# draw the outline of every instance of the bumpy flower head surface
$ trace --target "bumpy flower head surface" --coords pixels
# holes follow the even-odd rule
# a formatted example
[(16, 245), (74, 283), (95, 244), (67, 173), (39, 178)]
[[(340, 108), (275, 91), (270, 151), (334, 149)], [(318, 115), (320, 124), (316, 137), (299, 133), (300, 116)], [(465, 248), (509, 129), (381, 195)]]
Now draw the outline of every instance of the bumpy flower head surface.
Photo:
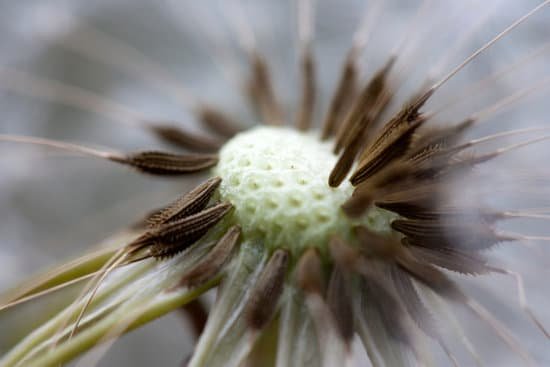
[(219, 190), (221, 198), (232, 203), (235, 208), (235, 221), (241, 225), (244, 237), (260, 241), (266, 246), (274, 248), (284, 247), (299, 252), (306, 247), (314, 246), (324, 248), (332, 233), (344, 238), (352, 236), (352, 228), (354, 224), (365, 224), (374, 231), (379, 232), (389, 231), (389, 213), (375, 208), (358, 221), (353, 221), (346, 217), (340, 208), (347, 198), (352, 194), (353, 188), (349, 182), (345, 182), (337, 188), (333, 188), (328, 185), (328, 177), (338, 158), (331, 152), (332, 142), (320, 142), (316, 136), (287, 128), (275, 127), (259, 127), (237, 135), (222, 148), (218, 165), (213, 171), (223, 179)]

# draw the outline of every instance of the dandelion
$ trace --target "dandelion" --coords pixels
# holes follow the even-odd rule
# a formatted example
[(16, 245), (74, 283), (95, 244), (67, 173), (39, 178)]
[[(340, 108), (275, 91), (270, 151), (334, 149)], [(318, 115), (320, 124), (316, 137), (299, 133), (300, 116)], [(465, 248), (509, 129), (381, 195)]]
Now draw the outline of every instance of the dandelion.
[[(319, 60), (315, 57), (314, 6), (310, 0), (297, 1), (299, 78), (298, 107), (291, 118), (277, 90), (269, 59), (263, 54), (243, 8), (237, 2), (227, 9), (240, 46), (250, 70), (244, 91), (261, 124), (250, 128), (214, 104), (206, 103), (181, 86), (140, 51), (85, 23), (74, 38), (49, 40), (98, 63), (122, 69), (177, 98), (213, 135), (191, 132), (174, 123), (153, 120), (90, 91), (4, 66), (0, 67), (0, 88), (91, 112), (148, 133), (183, 152), (153, 150), (126, 152), (42, 138), (8, 134), (0, 135), (0, 141), (35, 145), (104, 160), (148, 175), (179, 178), (204, 173), (208, 177), (166, 206), (153, 210), (109, 245), (29, 280), (0, 298), (0, 313), (77, 285), (80, 293), (65, 302), (3, 355), (2, 366), (54, 366), (71, 361), (94, 347), (82, 362), (94, 362), (118, 337), (176, 309), (182, 309), (194, 320), (198, 339), (187, 366), (319, 366), (352, 365), (359, 339), (372, 366), (435, 365), (433, 353), (442, 353), (446, 365), (483, 365), (483, 356), (457, 320), (458, 308), (504, 344), (516, 362), (530, 365), (540, 362), (515, 334), (456, 279), (462, 274), (477, 279), (492, 274), (511, 278), (515, 283), (516, 301), (539, 338), (550, 338), (543, 322), (527, 301), (523, 276), (499, 260), (497, 246), (550, 240), (544, 235), (502, 229), (505, 220), (548, 220), (547, 209), (502, 209), (479, 200), (485, 193), (476, 185), (496, 182), (497, 168), (485, 175), (481, 168), (550, 140), (549, 126), (533, 126), (487, 132), (485, 124), (502, 111), (550, 84), (544, 75), (537, 83), (485, 104), (469, 115), (444, 114), (462, 99), (436, 103), (439, 94), (469, 66), (546, 8), (550, 0), (540, 2), (457, 62), (454, 58), (485, 21), (485, 17), (453, 41), (450, 52), (441, 55), (410, 91), (401, 92), (411, 71), (402, 60), (422, 41), (409, 34), (430, 16), (430, 1), (422, 3), (402, 39), (366, 81), (362, 81), (360, 59), (383, 7), (382, 2), (370, 4), (349, 48), (329, 102), (320, 106)], [(466, 98), (541, 55), (549, 48), (545, 46), (466, 87)], [(201, 295), (216, 288), (216, 301), (208, 310)], [(318, 125), (316, 113), (321, 106), (325, 112)], [(523, 178), (507, 172), (507, 182)], [(534, 172), (524, 179), (532, 182)], [(63, 21), (75, 21), (68, 14)]]

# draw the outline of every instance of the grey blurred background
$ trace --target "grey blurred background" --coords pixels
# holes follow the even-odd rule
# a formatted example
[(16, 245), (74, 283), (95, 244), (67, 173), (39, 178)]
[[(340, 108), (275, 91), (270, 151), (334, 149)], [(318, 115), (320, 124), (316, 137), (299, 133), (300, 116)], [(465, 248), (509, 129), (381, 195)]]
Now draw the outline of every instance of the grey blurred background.
[[(67, 1), (0, 0), (0, 69), (6, 67), (85, 88), (124, 105), (153, 120), (172, 120), (199, 132), (200, 127), (182, 103), (129, 72), (84, 57), (59, 45), (59, 40), (69, 39), (90, 25), (136, 48), (160, 65), (175, 81), (198, 97), (214, 103), (247, 125), (254, 123), (254, 117), (247, 109), (240, 82), (247, 72), (245, 60), (230, 26), (233, 5), (231, 1), (173, 1), (117, 0)], [(127, 226), (149, 210), (165, 203), (190, 186), (187, 181), (152, 178), (101, 160), (76, 157), (23, 145), (0, 143), (0, 291), (13, 286), (25, 277), (62, 260), (76, 256), (116, 231)], [(409, 81), (398, 92), (402, 101), (458, 38), (487, 16), (487, 20), (439, 73), (447, 71), (488, 38), (535, 5), (539, 1), (431, 1), (428, 14), (412, 33), (406, 29), (421, 1), (394, 1), (384, 3), (363, 58), (365, 79), (384, 62), (406, 32), (411, 33), (399, 66)], [(0, 132), (39, 136), (114, 148), (126, 151), (165, 147), (141, 129), (123, 125), (91, 113), (32, 97), (3, 88), (0, 76)], [(284, 103), (289, 119), (294, 116), (299, 90), (298, 81), (295, 1), (244, 1), (244, 7), (259, 45), (273, 70), (276, 91)], [(315, 43), (320, 81), (320, 99), (317, 110), (317, 120), (321, 119), (352, 36), (369, 2), (320, 0), (316, 2)], [(179, 315), (170, 315), (121, 339), (107, 354), (99, 365), (176, 366), (192, 350), (185, 320)], [(465, 85), (509, 64), (550, 41), (550, 9), (546, 9), (494, 47), (450, 83), (434, 98), (433, 107), (452, 100)], [(550, 354), (547, 343), (519, 312), (512, 282), (494, 276), (471, 286), (473, 294), (484, 294), (477, 285), (483, 283), (495, 290), (496, 295), (488, 298), (487, 305), (510, 324), (538, 360), (550, 366)], [(447, 110), (440, 119), (457, 121), (482, 107), (550, 75), (550, 56), (545, 54), (495, 82), (474, 100), (466, 100), (456, 108)], [(514, 260), (518, 270), (525, 272), (529, 298), (546, 325), (550, 325), (548, 286), (548, 251), (539, 245), (544, 256), (517, 248), (501, 248), (503, 261)], [(498, 116), (498, 121), (481, 132), (500, 131), (507, 127), (549, 125), (548, 93), (541, 91)], [(514, 175), (512, 169), (519, 167), (548, 175), (548, 149), (524, 151), (511, 165), (495, 169), (495, 174)], [(0, 317), (0, 354), (7, 341), (8, 325), (22, 315), (13, 312)], [(501, 346), (496, 346), (491, 359), (495, 365), (511, 365)], [(479, 343), (491, 334), (472, 324), (473, 339)], [(538, 206), (548, 206), (547, 192), (536, 200)], [(543, 222), (532, 229), (542, 235), (546, 226)], [(495, 205), (505, 206), (506, 202), (496, 200)]]

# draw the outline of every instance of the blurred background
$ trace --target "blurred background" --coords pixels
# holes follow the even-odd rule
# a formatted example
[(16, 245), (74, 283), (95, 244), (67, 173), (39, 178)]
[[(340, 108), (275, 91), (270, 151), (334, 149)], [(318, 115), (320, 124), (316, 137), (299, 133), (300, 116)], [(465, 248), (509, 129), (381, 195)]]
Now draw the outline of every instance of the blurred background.
[[(40, 87), (13, 82), (18, 71), (88, 90), (152, 121), (175, 121), (197, 132), (202, 132), (185, 98), (162, 87), (141, 70), (133, 71), (132, 58), (120, 61), (119, 56), (137, 49), (172, 81), (172, 87), (218, 106), (246, 126), (255, 123), (255, 116), (248, 110), (242, 88), (248, 65), (232, 23), (243, 15), (253, 30), (256, 41), (272, 69), (275, 90), (292, 122), (300, 92), (299, 82), (296, 1), (243, 1), (243, 14), (238, 12), (234, 1), (119, 0), (65, 1), (0, 0), (0, 133), (40, 136), (126, 151), (166, 148), (142, 128), (37, 96)], [(192, 181), (151, 178), (102, 160), (78, 157), (24, 145), (0, 142), (0, 291), (6, 290), (37, 271), (78, 255), (190, 187)], [(364, 79), (375, 72), (403, 40), (395, 83), (399, 84), (397, 108), (425, 79), (429, 71), (441, 76), (500, 30), (540, 2), (535, 0), (453, 1), (427, 1), (419, 21), (413, 22), (422, 1), (383, 1), (362, 60)], [(488, 51), (441, 90), (428, 107), (441, 106), (458, 99), (439, 116), (442, 122), (457, 121), (516, 91), (529, 88), (550, 76), (550, 52), (546, 52), (550, 31), (550, 9), (545, 9)], [(367, 9), (377, 9), (374, 1), (346, 1), (319, 0), (315, 2), (315, 50), (320, 87), (316, 118), (320, 125), (353, 34)], [(99, 365), (176, 366), (192, 351), (189, 326), (181, 315), (170, 315), (126, 336), (114, 345)], [(519, 311), (513, 281), (490, 275), (479, 281), (464, 281), (474, 295), (483, 296), (487, 306), (508, 323), (542, 365), (550, 365), (548, 343)], [(550, 299), (546, 279), (550, 276), (548, 251), (542, 243), (529, 250), (512, 246), (497, 248), (499, 259), (512, 265), (525, 276), (529, 300), (546, 326), (550, 326)], [(526, 126), (550, 126), (547, 89), (542, 88), (497, 116), (479, 134)], [(484, 174), (491, 178), (482, 184), (490, 190), (498, 177), (512, 178), (535, 172), (547, 180), (550, 174), (546, 160), (550, 149), (538, 148), (523, 151)], [(19, 322), (32, 323), (32, 306), (0, 315), (0, 354), (12, 342)], [(474, 99), (460, 96), (466, 86), (529, 55), (529, 61), (488, 84)], [(496, 206), (549, 207), (547, 185), (528, 203), (486, 194), (488, 202)], [(511, 366), (501, 346), (487, 343), (492, 365)], [(543, 235), (548, 223), (514, 223), (512, 229)], [(88, 38), (95, 32), (115, 41), (112, 48), (99, 48)], [(490, 333), (473, 324), (466, 326), (475, 342), (482, 343)], [(470, 193), (461, 187), (456, 195)], [(484, 287), (490, 288), (494, 294), (487, 295)], [(469, 41), (460, 47), (454, 47), (463, 40)]]

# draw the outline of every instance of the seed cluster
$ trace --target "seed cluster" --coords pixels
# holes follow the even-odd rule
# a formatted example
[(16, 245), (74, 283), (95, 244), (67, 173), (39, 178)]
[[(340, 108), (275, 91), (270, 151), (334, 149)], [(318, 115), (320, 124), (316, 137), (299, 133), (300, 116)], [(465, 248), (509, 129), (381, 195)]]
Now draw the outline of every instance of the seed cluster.
[(389, 214), (379, 209), (370, 210), (365, 216), (353, 221), (345, 216), (340, 207), (349, 197), (353, 189), (347, 181), (337, 188), (327, 186), (328, 174), (338, 158), (331, 153), (332, 144), (321, 142), (313, 135), (299, 132), (288, 128), (274, 127), (260, 127), (238, 135), (226, 144), (220, 152), (220, 160), (214, 171), (222, 180), (219, 190), (222, 201), (231, 202), (235, 208), (235, 220), (242, 226), (244, 237), (258, 239), (267, 246), (274, 248), (283, 247), (300, 252), (303, 248), (314, 246), (324, 249), (332, 233), (349, 239), (352, 226), (360, 223), (366, 225), (374, 231), (389, 231)]

